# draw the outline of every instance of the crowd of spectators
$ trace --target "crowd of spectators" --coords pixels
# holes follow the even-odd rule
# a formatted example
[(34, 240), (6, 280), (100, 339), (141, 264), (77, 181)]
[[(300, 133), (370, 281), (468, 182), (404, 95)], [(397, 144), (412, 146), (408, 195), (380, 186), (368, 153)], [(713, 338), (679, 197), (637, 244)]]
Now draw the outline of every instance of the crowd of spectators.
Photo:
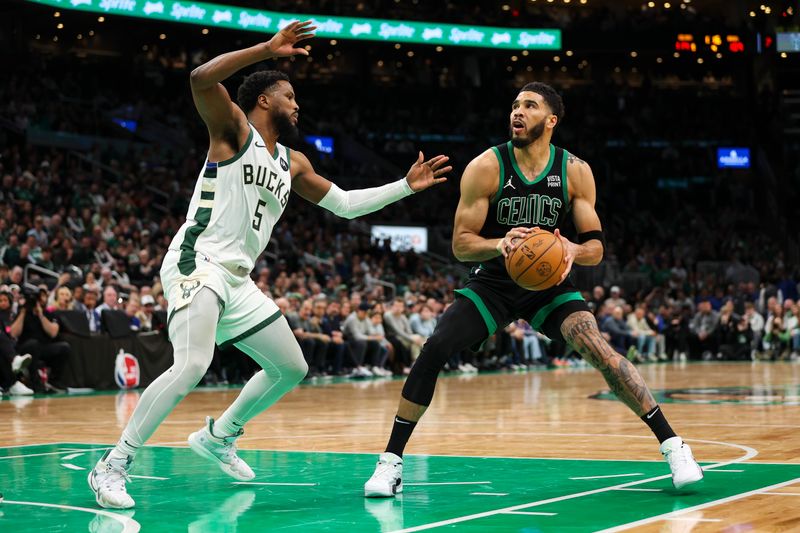
[[(167, 308), (157, 272), (170, 240), (183, 221), (207, 140), (185, 87), (188, 71), (210, 55), (208, 50), (176, 51), (145, 46), (123, 67), (103, 58), (76, 59), (63, 50), (50, 50), (15, 70), (0, 87), (0, 277), (0, 388), (12, 392), (63, 388), (61, 366), (70, 348), (61, 339), (58, 311), (83, 311), (93, 334), (103, 331), (103, 309), (124, 311), (133, 330), (147, 332), (164, 327), (158, 315)], [(585, 68), (564, 75), (555, 67), (536, 70), (536, 77), (566, 88), (567, 118), (553, 140), (592, 163), (598, 186), (598, 208), (607, 238), (602, 286), (581, 286), (613, 348), (635, 360), (797, 358), (799, 346), (797, 270), (786, 254), (794, 238), (768, 230), (773, 213), (752, 186), (758, 175), (716, 170), (712, 152), (718, 140), (748, 144), (752, 139), (749, 111), (733, 114), (730, 108), (745, 109), (750, 96), (724, 75), (642, 72), (629, 65), (620, 70), (598, 60), (597, 69)], [(373, 242), (360, 224), (335, 218), (296, 197), (274, 232), (270, 246), (252, 273), (257, 285), (275, 300), (288, 319), (309, 362), (309, 379), (337, 374), (360, 378), (406, 373), (463, 280), (458, 271), (411, 252), (392, 252), (388, 242)], [(524, 75), (507, 77), (499, 84), (473, 84), (485, 71), (468, 72), (468, 61), (445, 55), (420, 67), (433, 75), (403, 82), (400, 70), (388, 83), (381, 68), (362, 69), (358, 80), (344, 72), (336, 82), (320, 78), (323, 61), (276, 64), (296, 78), (305, 129), (358, 140), (378, 158), (400, 167), (411, 163), (418, 148), (451, 154), (456, 171), (450, 182), (368, 216), (366, 221), (424, 224), (449, 230), (458, 196), (458, 173), (473, 156), (504, 138), (509, 102)], [(523, 320), (508, 325), (477, 352), (454, 353), (446, 368), (454, 371), (580, 364), (563, 344), (540, 335)], [(332, 158), (310, 154), (320, 172), (345, 185), (387, 182), (386, 166), (343, 152)], [(236, 350), (219, 354), (208, 375), (208, 382), (247, 380), (253, 366)], [(29, 140), (30, 131), (88, 135), (101, 140), (81, 153)], [(120, 113), (145, 125), (157, 117), (164, 131), (177, 132), (165, 143), (123, 130), (110, 119)], [(22, 277), (31, 264), (57, 273), (26, 290)], [(351, 62), (373, 61), (371, 50)], [(488, 60), (484, 70), (500, 69), (499, 61)], [(408, 102), (426, 102), (425, 114)]]

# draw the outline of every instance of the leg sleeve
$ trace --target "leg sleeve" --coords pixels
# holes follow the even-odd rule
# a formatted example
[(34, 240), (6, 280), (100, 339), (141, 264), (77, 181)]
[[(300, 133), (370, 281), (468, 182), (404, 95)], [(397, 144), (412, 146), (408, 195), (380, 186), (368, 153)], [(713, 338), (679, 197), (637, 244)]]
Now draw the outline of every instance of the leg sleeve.
[(403, 388), (402, 397), (414, 403), (426, 406), (431, 402), (439, 373), (448, 359), (454, 354), (480, 342), (487, 337), (488, 332), (486, 324), (480, 312), (471, 300), (459, 297), (442, 316), (433, 334), (429, 337), (413, 367)]
[(281, 316), (278, 320), (238, 342), (236, 346), (252, 358), (262, 369), (250, 379), (234, 402), (217, 421), (217, 427), (229, 434), (233, 433), (232, 429), (242, 426), (248, 421), (269, 407), (300, 382), (308, 372), (308, 367), (300, 347), (285, 317)]
[(210, 288), (202, 288), (188, 306), (176, 312), (169, 325), (169, 334), (174, 350), (174, 363), (170, 368), (149, 385), (142, 395), (121, 437), (129, 447), (134, 449), (143, 445), (152, 435), (163, 420), (174, 408), (197, 384), (204, 375), (212, 360), (215, 343), (216, 326), (219, 314), (219, 301), (216, 294)]

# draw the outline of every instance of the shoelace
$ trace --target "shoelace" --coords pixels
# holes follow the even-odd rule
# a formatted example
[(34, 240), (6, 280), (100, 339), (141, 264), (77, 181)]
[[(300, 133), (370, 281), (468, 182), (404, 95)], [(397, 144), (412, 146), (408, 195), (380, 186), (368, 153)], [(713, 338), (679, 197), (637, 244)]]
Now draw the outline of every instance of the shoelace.
[(234, 441), (243, 434), (243, 429), (239, 429), (239, 431), (235, 434), (222, 437), (216, 437), (209, 432), (213, 438), (221, 443), (223, 450), (221, 459), (228, 465), (240, 460), (236, 454), (237, 448)]
[(685, 451), (682, 446), (674, 450), (669, 451), (667, 454), (667, 459), (670, 464), (678, 465), (689, 464), (688, 454)]
[(397, 465), (393, 463), (379, 461), (375, 472), (373, 476), (378, 477), (384, 477), (390, 474), (393, 478), (397, 469)]
[(131, 481), (128, 472), (123, 468), (109, 463), (106, 470), (107, 475), (103, 483), (106, 488), (112, 491), (125, 491), (125, 483)]

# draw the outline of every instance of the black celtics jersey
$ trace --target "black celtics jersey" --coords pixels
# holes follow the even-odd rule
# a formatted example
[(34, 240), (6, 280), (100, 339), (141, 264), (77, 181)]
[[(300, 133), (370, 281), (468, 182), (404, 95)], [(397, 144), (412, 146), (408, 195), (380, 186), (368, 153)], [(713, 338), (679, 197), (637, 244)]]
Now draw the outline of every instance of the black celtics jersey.
[[(492, 148), (499, 162), (499, 189), (491, 201), (485, 222), (480, 232), (481, 236), (488, 239), (501, 238), (512, 228), (537, 226), (552, 232), (561, 226), (566, 217), (569, 207), (566, 170), (568, 152), (551, 144), (549, 160), (543, 171), (531, 181), (521, 171), (516, 161), (511, 141)], [(480, 271), (491, 277), (509, 279), (504, 264), (504, 258), (500, 256), (481, 264)]]

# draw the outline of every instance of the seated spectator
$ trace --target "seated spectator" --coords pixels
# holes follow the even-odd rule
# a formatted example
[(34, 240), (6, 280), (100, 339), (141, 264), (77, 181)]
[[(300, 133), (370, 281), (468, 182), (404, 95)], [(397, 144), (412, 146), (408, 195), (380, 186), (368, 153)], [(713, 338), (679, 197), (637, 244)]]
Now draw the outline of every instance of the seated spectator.
[(302, 301), (297, 314), (290, 313), (287, 319), (301, 348), (309, 368), (308, 377), (317, 377), (325, 374), (326, 364), (326, 356), (331, 338), (322, 332), (321, 325), (316, 321), (312, 320), (312, 304), (310, 300)]
[(612, 309), (617, 306), (622, 307), (624, 312), (624, 308), (627, 303), (625, 299), (621, 296), (622, 292), (621, 288), (618, 286), (612, 286), (610, 290), (610, 296), (606, 299), (605, 304), (610, 305)]
[(16, 347), (16, 342), (9, 334), (10, 324), (8, 320), (9, 314), (2, 312), (3, 308), (10, 310), (10, 294), (4, 291), (0, 296), (0, 391), (13, 396), (26, 395), (31, 395), (35, 392), (20, 381), (20, 374), (25, 370), (32, 360), (32, 356), (28, 354), (20, 355)]
[(734, 313), (734, 303), (730, 300), (721, 307), (719, 328), (720, 330), (720, 352), (721, 358), (732, 360), (738, 360), (749, 359), (751, 350), (752, 336), (748, 318)]
[(31, 371), (31, 379), (34, 391), (41, 392), (64, 390), (59, 381), (64, 366), (71, 354), (71, 349), (68, 343), (56, 340), (59, 330), (59, 325), (50, 312), (46, 311), (40, 298), (33, 294), (22, 299), (19, 313), (12, 323), (10, 329), (11, 336), (18, 339), (17, 348), (20, 353), (28, 353), (32, 354)]
[(421, 337), (423, 344), (434, 332), (437, 322), (432, 308), (427, 303), (422, 305), (419, 312), (412, 315), (409, 320), (409, 324), (412, 332)]
[(744, 316), (747, 320), (752, 334), (751, 350), (750, 354), (752, 359), (755, 360), (757, 352), (761, 351), (765, 325), (765, 319), (756, 309), (755, 303), (751, 301), (745, 302), (745, 311)]
[(155, 300), (152, 295), (148, 294), (141, 295), (141, 305), (139, 311), (135, 314), (140, 323), (140, 331), (144, 332), (153, 331), (153, 315), (155, 308)]
[(112, 285), (106, 285), (103, 290), (103, 303), (97, 307), (97, 311), (102, 315), (103, 310), (119, 310), (120, 308), (119, 295), (117, 289)]
[(414, 333), (410, 325), (408, 318), (405, 314), (405, 302), (402, 297), (398, 297), (393, 300), (391, 310), (385, 312), (383, 318), (386, 329), (387, 338), (393, 345), (399, 361), (402, 362), (404, 369), (411, 366), (418, 356), (424, 341), (423, 337)]
[(362, 302), (355, 311), (348, 316), (342, 325), (344, 337), (349, 347), (354, 366), (353, 377), (369, 377), (373, 375), (367, 366), (376, 366), (381, 354), (380, 342), (383, 338), (373, 333), (373, 329), (368, 314), (372, 306), (366, 302)]
[(326, 360), (329, 364), (330, 372), (333, 375), (341, 375), (343, 368), (344, 357), (346, 348), (340, 326), (338, 312), (339, 302), (332, 302), (328, 303), (325, 298), (316, 298), (313, 305), (313, 318), (316, 324), (318, 324), (322, 332), (330, 338)]
[(608, 333), (609, 337), (609, 344), (619, 353), (631, 359), (636, 359), (636, 339), (628, 325), (623, 318), (624, 314), (622, 306), (617, 305), (612, 308), (611, 314), (607, 316), (600, 326), (601, 331)]
[(378, 304), (370, 310), (369, 315), (370, 322), (372, 326), (372, 334), (380, 339), (381, 352), (375, 366), (372, 367), (371, 370), (375, 376), (391, 377), (393, 373), (386, 368), (386, 363), (389, 358), (394, 358), (394, 349), (390, 342), (386, 339), (383, 324), (383, 315), (382, 306)]
[(84, 304), (85, 312), (89, 326), (90, 333), (99, 333), (101, 329), (101, 318), (100, 313), (97, 308), (98, 292), (92, 289), (87, 289), (84, 295)]
[(710, 360), (719, 350), (719, 314), (712, 309), (711, 303), (707, 298), (698, 303), (697, 312), (689, 324), (689, 337), (690, 355), (693, 360), (702, 357), (703, 360)]
[(655, 352), (655, 348), (656, 332), (651, 328), (646, 319), (646, 308), (645, 304), (640, 304), (636, 306), (635, 311), (629, 314), (627, 318), (627, 324), (632, 334), (636, 340), (638, 352), (644, 356), (648, 361), (656, 361), (657, 359)]
[(65, 285), (60, 285), (55, 292), (55, 302), (53, 307), (49, 310), (53, 312), (56, 311), (64, 311), (73, 310), (74, 307), (72, 291)]
[(137, 316), (139, 312), (140, 308), (138, 301), (134, 298), (130, 298), (125, 306), (125, 312), (129, 320), (129, 324), (131, 331), (138, 332), (141, 328), (141, 322)]

